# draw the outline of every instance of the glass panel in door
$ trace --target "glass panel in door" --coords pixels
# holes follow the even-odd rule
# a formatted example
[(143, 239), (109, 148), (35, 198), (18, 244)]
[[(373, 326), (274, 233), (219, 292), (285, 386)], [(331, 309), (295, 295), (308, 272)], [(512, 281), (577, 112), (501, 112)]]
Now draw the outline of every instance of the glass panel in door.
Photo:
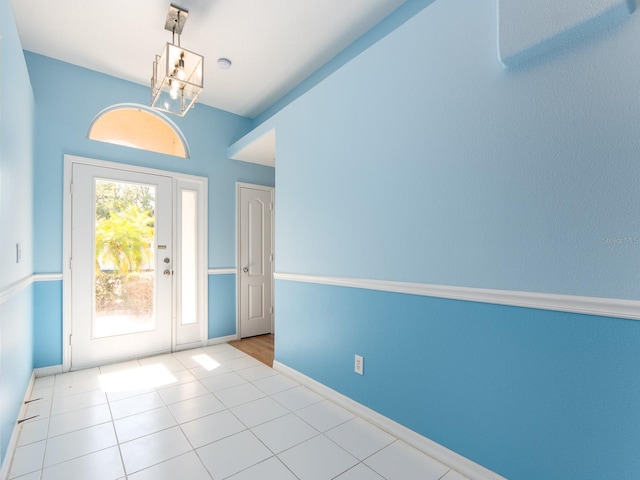
[(155, 279), (155, 209), (156, 187), (152, 185), (139, 184), (105, 179), (95, 179), (95, 276), (93, 330), (93, 338), (100, 338), (154, 330), (156, 326), (154, 304), (156, 284)]
[(180, 179), (177, 186), (178, 191), (177, 220), (179, 228), (176, 237), (177, 264), (179, 268), (176, 273), (177, 289), (177, 313), (178, 319), (176, 327), (175, 349), (191, 348), (202, 342), (204, 335), (206, 309), (202, 300), (206, 294), (202, 288), (206, 283), (206, 262), (203, 254), (204, 246), (202, 235), (203, 230), (200, 225), (203, 212), (202, 208), (205, 197), (201, 184)]
[(182, 189), (181, 192), (181, 243), (180, 247), (181, 257), (181, 281), (180, 298), (181, 310), (180, 321), (181, 325), (187, 325), (194, 324), (198, 321), (197, 314), (197, 260), (196, 256), (197, 252), (197, 191)]

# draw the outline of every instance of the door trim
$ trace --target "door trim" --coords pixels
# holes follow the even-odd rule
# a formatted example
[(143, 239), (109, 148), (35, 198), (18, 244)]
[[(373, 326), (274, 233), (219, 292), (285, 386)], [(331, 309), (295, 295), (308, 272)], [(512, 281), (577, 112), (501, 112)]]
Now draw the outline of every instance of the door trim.
[[(198, 241), (201, 267), (198, 273), (198, 286), (199, 292), (203, 292), (199, 297), (199, 309), (202, 315), (201, 324), (201, 339), (199, 343), (203, 346), (207, 345), (208, 335), (208, 298), (207, 291), (208, 279), (207, 274), (208, 256), (208, 179), (203, 177), (123, 163), (113, 162), (80, 156), (64, 154), (63, 234), (63, 246), (62, 269), (63, 286), (62, 347), (62, 372), (68, 372), (71, 368), (71, 360), (70, 337), (72, 333), (71, 311), (72, 311), (70, 258), (72, 253), (71, 237), (72, 219), (72, 198), (71, 185), (73, 164), (78, 164), (122, 170), (133, 172), (171, 177), (175, 186), (181, 182), (198, 183), (202, 185), (204, 193), (199, 212), (199, 219), (203, 222), (202, 227), (198, 233)], [(176, 308), (173, 301), (171, 349), (175, 349), (175, 336)], [(180, 189), (174, 188), (174, 205), (176, 205), (175, 197)], [(173, 211), (173, 222), (175, 223), (177, 212)], [(176, 235), (174, 229), (174, 246)]]
[[(248, 188), (270, 192), (271, 196), (271, 201), (274, 206), (271, 215), (271, 241), (272, 251), (275, 252), (275, 188), (273, 187), (240, 182), (236, 182), (236, 267), (235, 271), (236, 277), (236, 339), (241, 339), (241, 326), (240, 322), (241, 316), (241, 300), (240, 296), (241, 288), (241, 264), (240, 260), (241, 248), (241, 223), (240, 219), (241, 211), (240, 205), (241, 201), (241, 188)], [(275, 257), (271, 264), (271, 304), (273, 308), (271, 315), (271, 334), (275, 332), (274, 280), (273, 279), (275, 266)]]

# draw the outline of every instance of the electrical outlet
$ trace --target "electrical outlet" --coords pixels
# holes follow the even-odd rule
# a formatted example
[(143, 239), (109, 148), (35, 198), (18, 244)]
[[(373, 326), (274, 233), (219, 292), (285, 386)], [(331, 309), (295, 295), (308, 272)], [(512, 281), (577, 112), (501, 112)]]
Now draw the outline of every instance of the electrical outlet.
[(354, 369), (355, 373), (362, 375), (364, 374), (364, 358), (360, 355), (355, 354), (355, 358), (354, 365)]

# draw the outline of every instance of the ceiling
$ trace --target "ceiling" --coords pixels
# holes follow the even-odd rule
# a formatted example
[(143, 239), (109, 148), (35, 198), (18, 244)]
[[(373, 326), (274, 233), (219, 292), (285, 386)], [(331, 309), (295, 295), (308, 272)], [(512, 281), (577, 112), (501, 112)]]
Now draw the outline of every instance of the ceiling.
[[(351, 43), (406, 1), (402, 0), (179, 0), (176, 4), (190, 11), (181, 38), (182, 46), (205, 56), (205, 89), (198, 99), (201, 103), (247, 117), (254, 118)], [(11, 0), (23, 49), (141, 84), (149, 86), (153, 59), (171, 39), (171, 34), (164, 27), (170, 0)], [(217, 58), (229, 58), (233, 62), (230, 71), (217, 68)]]

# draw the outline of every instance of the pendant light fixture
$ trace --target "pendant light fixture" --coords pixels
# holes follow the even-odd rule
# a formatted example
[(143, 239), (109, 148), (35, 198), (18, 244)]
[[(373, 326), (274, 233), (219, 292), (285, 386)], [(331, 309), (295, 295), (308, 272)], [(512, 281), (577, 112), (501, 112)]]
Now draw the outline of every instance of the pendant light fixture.
[[(183, 117), (189, 109), (194, 105), (203, 88), (203, 66), (204, 60), (203, 56), (182, 48), (180, 42), (180, 36), (188, 15), (188, 10), (171, 3), (164, 28), (172, 32), (172, 42), (166, 44), (161, 54), (156, 56), (153, 66), (153, 73), (151, 81), (151, 106), (156, 109)], [(175, 42), (177, 34), (177, 45)]]

